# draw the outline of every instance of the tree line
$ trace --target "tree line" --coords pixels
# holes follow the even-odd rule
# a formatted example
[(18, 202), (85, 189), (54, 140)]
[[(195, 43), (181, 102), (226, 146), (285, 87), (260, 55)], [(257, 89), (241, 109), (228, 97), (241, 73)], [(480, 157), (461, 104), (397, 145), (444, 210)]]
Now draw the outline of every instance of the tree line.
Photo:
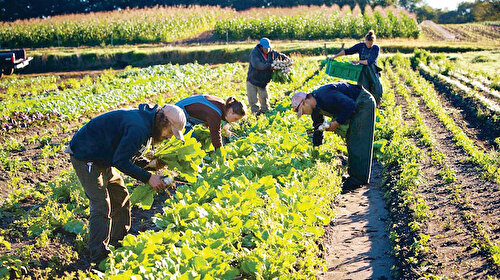
[(375, 6), (399, 6), (417, 14), (419, 21), (429, 19), (439, 23), (465, 23), (465, 22), (498, 20), (500, 16), (500, 0), (477, 0), (473, 2), (464, 2), (459, 5), (457, 10), (447, 11), (436, 9), (424, 4), (424, 0), (247, 0), (243, 1), (239, 0), (67, 0), (63, 1), (57, 0), (0, 0), (0, 21), (12, 21), (20, 19), (47, 17), (57, 15), (66, 14), (108, 11), (119, 9), (152, 7), (158, 5), (172, 6), (209, 5), (233, 8), (237, 10), (243, 10), (255, 7), (291, 7), (301, 5), (349, 5), (353, 7), (357, 4), (363, 9), (366, 5)]
[(459, 4), (456, 10), (447, 11), (447, 10), (434, 9), (428, 5), (424, 5), (420, 7), (416, 7), (410, 11), (417, 13), (417, 20), (420, 22), (424, 20), (432, 20), (435, 22), (443, 24), (464, 23), (472, 22), (495, 21), (500, 21), (500, 0), (477, 0), (474, 2), (463, 2)]

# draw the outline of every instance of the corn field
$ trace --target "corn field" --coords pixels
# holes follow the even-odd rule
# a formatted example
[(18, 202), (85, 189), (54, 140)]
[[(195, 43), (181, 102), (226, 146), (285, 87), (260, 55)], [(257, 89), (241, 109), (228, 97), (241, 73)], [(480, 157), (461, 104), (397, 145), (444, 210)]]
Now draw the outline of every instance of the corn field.
[(417, 38), (421, 32), (416, 21), (412, 16), (394, 9), (376, 7), (374, 11), (368, 6), (364, 9), (366, 13), (362, 14), (358, 6), (351, 10), (348, 5), (340, 9), (337, 5), (326, 9), (309, 8), (310, 13), (287, 13), (283, 16), (262, 12), (247, 13), (248, 17), (234, 17), (216, 22), (214, 34), (217, 38), (235, 40), (243, 40), (248, 38), (257, 39), (264, 36), (274, 39), (296, 39), (301, 40), (346, 38), (361, 38), (371, 29), (375, 30), (376, 35), (382, 38), (393, 38), (397, 37), (410, 38)]
[(0, 40), (2, 48), (29, 47), (74, 46), (89, 45), (113, 45), (162, 42), (169, 42), (190, 37), (212, 28), (217, 20), (224, 18), (225, 14), (232, 11), (215, 7), (207, 7), (193, 6), (188, 8), (172, 7), (157, 7), (149, 9), (135, 9), (107, 12), (59, 16), (46, 19), (35, 19), (0, 23)]
[(0, 48), (27, 48), (64, 46), (68, 47), (79, 46), (120, 45), (126, 44), (171, 42), (196, 36), (205, 31), (213, 30), (214, 37), (221, 40), (241, 40), (266, 36), (272, 39), (295, 39), (300, 40), (346, 38), (361, 38), (369, 29), (374, 29), (380, 38), (406, 37), (418, 37), (420, 31), (413, 16), (397, 9), (366, 6), (363, 14), (358, 5), (352, 9), (348, 6), (340, 7), (335, 5), (330, 7), (323, 6), (299, 7), (279, 9), (278, 8), (252, 9), (240, 12), (227, 8), (194, 6), (186, 7), (157, 7), (146, 9), (130, 9), (95, 13), (66, 15), (43, 19), (20, 20), (13, 22), (0, 22)]

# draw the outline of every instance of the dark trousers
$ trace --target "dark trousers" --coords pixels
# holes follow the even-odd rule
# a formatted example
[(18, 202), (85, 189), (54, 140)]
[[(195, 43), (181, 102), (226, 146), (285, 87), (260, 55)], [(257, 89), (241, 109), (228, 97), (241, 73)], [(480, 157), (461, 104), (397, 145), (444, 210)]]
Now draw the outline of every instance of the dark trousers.
[(348, 156), (348, 174), (355, 180), (357, 184), (369, 184), (373, 152), (373, 148), (375, 124), (375, 109), (376, 105), (374, 97), (370, 93), (363, 89), (358, 97), (356, 101), (357, 105), (350, 122), (346, 137)]
[(108, 245), (117, 245), (119, 240), (122, 240), (130, 228), (131, 222), (131, 215), (129, 198), (129, 194), (123, 180), (116, 170), (109, 166), (104, 166), (93, 164), (89, 167), (88, 163), (83, 161), (78, 160), (71, 156), (71, 162), (89, 200), (90, 204), (89, 237), (88, 243), (90, 252), (90, 257), (92, 262), (98, 262), (106, 257), (109, 252)]

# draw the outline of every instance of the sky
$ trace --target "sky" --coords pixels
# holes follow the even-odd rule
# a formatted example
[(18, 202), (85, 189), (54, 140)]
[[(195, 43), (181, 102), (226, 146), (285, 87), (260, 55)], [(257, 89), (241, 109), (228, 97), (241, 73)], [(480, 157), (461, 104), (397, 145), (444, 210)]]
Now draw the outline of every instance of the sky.
[(426, 3), (433, 8), (438, 8), (443, 9), (447, 8), (449, 10), (456, 10), (458, 6), (459, 3), (464, 2), (473, 2), (473, 0), (425, 0)]

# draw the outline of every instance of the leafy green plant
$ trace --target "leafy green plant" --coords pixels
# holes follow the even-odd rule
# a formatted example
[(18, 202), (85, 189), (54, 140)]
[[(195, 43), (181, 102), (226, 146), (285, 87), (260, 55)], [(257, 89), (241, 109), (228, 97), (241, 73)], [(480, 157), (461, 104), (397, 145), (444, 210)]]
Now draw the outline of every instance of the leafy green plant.
[(130, 204), (133, 205), (137, 205), (141, 208), (145, 210), (146, 210), (150, 209), (153, 203), (154, 199), (155, 190), (150, 186), (145, 184), (141, 184), (135, 188), (130, 197)]
[(179, 175), (184, 178), (189, 182), (193, 182), (197, 180), (197, 176), (201, 168), (200, 168), (203, 158), (206, 154), (201, 148), (201, 144), (193, 137), (191, 137), (193, 130), (184, 136), (184, 142), (180, 141), (174, 137), (158, 146), (155, 152), (155, 157), (161, 160), (170, 170), (179, 172)]

